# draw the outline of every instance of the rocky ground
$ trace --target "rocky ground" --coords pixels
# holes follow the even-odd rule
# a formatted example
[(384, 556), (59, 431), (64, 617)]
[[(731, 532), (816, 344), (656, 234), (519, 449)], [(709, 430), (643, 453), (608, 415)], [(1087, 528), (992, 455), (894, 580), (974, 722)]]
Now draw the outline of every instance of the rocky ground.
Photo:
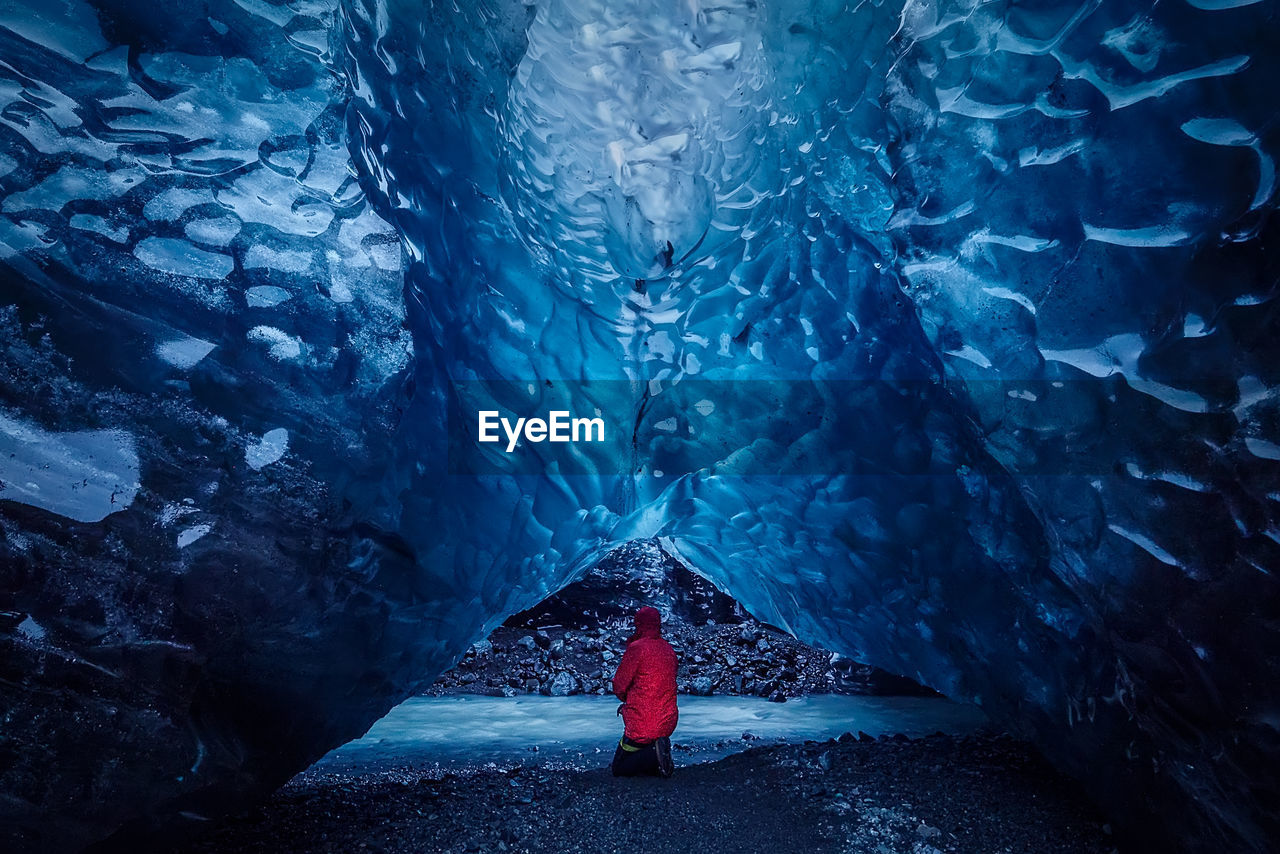
[[(1077, 786), (1056, 773), (1029, 746), (998, 735), (873, 738), (848, 734), (835, 741), (764, 745), (748, 732), (707, 752), (677, 743), (678, 774), (671, 780), (619, 780), (607, 773), (608, 752), (561, 759), (528, 754), (505, 763), (478, 762), (461, 769), (397, 757), (342, 767), (322, 764), (302, 774), (257, 808), (215, 824), (178, 854), (365, 852), (396, 854), (435, 852), (746, 852), (838, 852), (842, 854), (950, 854), (956, 852), (1051, 854), (1113, 852), (1116, 844)], [(631, 614), (638, 604), (655, 604), (665, 614), (664, 633), (680, 657), (679, 688), (685, 693), (759, 695), (777, 701), (813, 693), (901, 694), (930, 692), (915, 683), (812, 647), (752, 618), (740, 606), (679, 565), (653, 543), (631, 544), (584, 579), (501, 626), (432, 685), (429, 694), (478, 693), (497, 696), (605, 694), (632, 630)], [(714, 762), (726, 749), (740, 751)]]
[(753, 618), (740, 604), (683, 565), (653, 540), (636, 540), (616, 549), (580, 580), (556, 593), (535, 607), (514, 616), (471, 650), (424, 694), (479, 693), (505, 697), (534, 692), (555, 696), (583, 693), (605, 694), (633, 629), (632, 616), (639, 605), (655, 605), (664, 615), (663, 633), (676, 650), (680, 664), (678, 684), (681, 693), (762, 696), (777, 700), (814, 693), (882, 694), (933, 694), (913, 681), (804, 644), (789, 635)]
[[(671, 621), (663, 628), (679, 659), (678, 685), (681, 693), (763, 696), (779, 701), (811, 693), (901, 694), (932, 693), (914, 683), (801, 643), (748, 617), (738, 624), (718, 624), (713, 621), (699, 625), (683, 620)], [(441, 676), (426, 693), (436, 695), (461, 692), (511, 696), (529, 692), (558, 696), (582, 693), (605, 694), (633, 628), (628, 618), (616, 617), (584, 631), (557, 625), (540, 627), (504, 626), (470, 650), (454, 668)]]
[(1109, 831), (1085, 800), (1078, 786), (1055, 773), (1030, 747), (1001, 736), (862, 739), (847, 735), (829, 742), (751, 748), (716, 762), (680, 767), (673, 779), (612, 779), (605, 768), (554, 768), (515, 764), (445, 773), (435, 766), (387, 768), (347, 774), (304, 773), (258, 808), (215, 825), (179, 854), (358, 852), (401, 854), (429, 852), (645, 852), (649, 854), (700, 852), (832, 852), (838, 854), (947, 854), (954, 852), (1025, 854), (1090, 854), (1117, 850)]

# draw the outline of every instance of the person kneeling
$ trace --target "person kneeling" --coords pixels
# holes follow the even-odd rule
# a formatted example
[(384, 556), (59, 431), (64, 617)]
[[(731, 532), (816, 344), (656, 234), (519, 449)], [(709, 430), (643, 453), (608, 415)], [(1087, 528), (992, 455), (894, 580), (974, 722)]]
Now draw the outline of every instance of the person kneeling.
[(656, 609), (646, 606), (638, 610), (635, 616), (636, 633), (629, 639), (612, 684), (613, 691), (623, 703), (618, 712), (624, 723), (624, 734), (617, 747), (611, 767), (614, 776), (671, 776), (674, 770), (669, 737), (674, 731), (678, 720), (676, 689), (677, 660), (673, 649), (661, 636), (661, 617)]

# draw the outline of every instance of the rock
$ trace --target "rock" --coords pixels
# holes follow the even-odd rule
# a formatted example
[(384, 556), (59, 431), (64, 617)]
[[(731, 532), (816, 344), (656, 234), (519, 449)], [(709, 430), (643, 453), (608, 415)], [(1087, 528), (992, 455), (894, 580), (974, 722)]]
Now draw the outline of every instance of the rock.
[(711, 679), (705, 676), (701, 676), (691, 681), (689, 691), (693, 694), (701, 696), (710, 696), (713, 692), (713, 684)]
[(520, 638), (517, 642), (518, 645), (531, 652), (536, 648), (536, 642), (534, 638), (526, 635), (526, 636)]
[(552, 679), (548, 687), (548, 690), (551, 696), (568, 696), (578, 691), (579, 686), (576, 677), (565, 671), (559, 671)]
[(917, 835), (924, 839), (930, 839), (938, 837), (942, 835), (942, 831), (935, 827), (930, 826), (922, 822), (916, 829)]
[(769, 702), (782, 703), (787, 702), (787, 697), (780, 691), (774, 691), (769, 697)]
[(550, 637), (545, 630), (538, 630), (535, 634), (533, 639), (536, 645), (544, 650), (549, 648), (552, 642)]
[(563, 640), (558, 639), (551, 642), (548, 652), (552, 660), (557, 660), (563, 658), (565, 654), (565, 644)]
[(493, 652), (493, 645), (489, 640), (485, 639), (477, 642), (471, 647), (470, 651), (478, 657), (488, 655)]

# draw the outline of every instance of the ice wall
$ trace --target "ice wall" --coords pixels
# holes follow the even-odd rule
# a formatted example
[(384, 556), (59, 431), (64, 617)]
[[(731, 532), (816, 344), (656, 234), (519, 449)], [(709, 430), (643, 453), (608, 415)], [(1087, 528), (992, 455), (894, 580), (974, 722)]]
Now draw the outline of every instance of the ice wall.
[[(8, 105), (0, 109), (0, 242), (5, 250), (2, 418), (88, 474), (71, 436), (109, 436), (130, 497), (101, 516), (0, 491), (7, 683), (18, 756), (6, 775), (6, 824), (20, 840), (73, 841), (218, 809), (263, 789), (364, 727), (502, 619), (564, 585), (619, 541), (654, 536), (765, 619), (816, 642), (976, 702), (1089, 784), (1123, 828), (1149, 825), (1187, 849), (1262, 848), (1274, 833), (1277, 504), (1280, 500), (1274, 243), (1275, 4), (658, 3), (652, 0), (438, 3), (234, 1), (165, 14), (121, 2), (16, 8), (0, 19)], [(629, 425), (625, 444), (568, 457), (545, 445), (459, 464), (449, 414), (486, 401), (536, 409), (555, 401)], [(58, 805), (89, 778), (103, 795), (73, 808)], [(51, 708), (52, 689), (73, 697), (73, 710)], [(66, 759), (46, 766), (37, 744)]]
[[(355, 155), (400, 194), (386, 210), (417, 258), (407, 277), (448, 377), (631, 378), (672, 382), (761, 380), (828, 386), (836, 395), (786, 439), (831, 462), (803, 465), (765, 453), (767, 477), (735, 478), (720, 468), (663, 479), (667, 414), (692, 444), (723, 442), (721, 463), (773, 431), (783, 416), (723, 419), (711, 430), (680, 405), (637, 423), (636, 476), (619, 485), (546, 479), (531, 485), (536, 525), (555, 537), (599, 506), (620, 517), (608, 536), (655, 535), (774, 623), (1003, 712), (1131, 819), (1150, 809), (1173, 834), (1262, 838), (1266, 810), (1244, 806), (1276, 782), (1240, 744), (1271, 743), (1268, 621), (1274, 614), (1275, 468), (1267, 453), (1274, 433), (1273, 267), (1263, 254), (1273, 193), (1274, 110), (1264, 98), (1275, 12), (1262, 8), (1152, 10), (1124, 4), (961, 5), (723, 4), (666, 9), (654, 3), (483, 4), (458, 14), (350, 6)], [(434, 84), (467, 79), (466, 92)], [(420, 151), (440, 152), (424, 171)]]
[(413, 351), (404, 323), (402, 248), (392, 228), (372, 211), (352, 173), (342, 116), (347, 84), (324, 65), (337, 35), (334, 4), (171, 3), (0, 3), (0, 452), (0, 705), (5, 722), (0, 764), (0, 836), (7, 851), (72, 851), (127, 824), (189, 822), (286, 778), (306, 758), (361, 731), (427, 672), (448, 663), (454, 640), (414, 610), (446, 614), (393, 536), (362, 524), (387, 464), (397, 391)]

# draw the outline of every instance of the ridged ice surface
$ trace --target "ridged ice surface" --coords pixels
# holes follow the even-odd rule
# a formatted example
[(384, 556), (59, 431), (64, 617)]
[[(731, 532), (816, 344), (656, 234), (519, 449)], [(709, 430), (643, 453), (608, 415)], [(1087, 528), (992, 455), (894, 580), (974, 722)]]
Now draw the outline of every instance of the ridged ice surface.
[[(768, 167), (767, 156), (783, 138), (769, 128), (774, 96), (756, 3), (732, 2), (704, 10), (699, 4), (686, 4), (662, 15), (648, 2), (598, 4), (567, 1), (539, 6), (527, 32), (528, 44), (508, 90), (500, 121), (505, 198), (532, 253), (545, 257), (558, 282), (573, 285), (581, 298), (606, 300), (594, 291), (618, 284), (630, 291), (633, 279), (660, 276), (716, 255), (757, 216), (768, 217), (784, 187), (785, 173)], [(706, 269), (687, 279), (706, 288)], [(732, 268), (727, 267), (717, 281), (722, 283)]]
[[(1274, 3), (660, 2), (653, 0), (439, 3), (224, 0), (186, 11), (69, 0), (0, 10), (0, 225), (5, 337), (0, 412), (8, 478), (52, 458), (70, 469), (97, 438), (109, 460), (84, 464), (89, 493), (0, 491), (9, 684), (70, 685), (79, 720), (130, 720), (81, 739), (61, 733), (37, 688), (7, 700), (22, 741), (109, 761), (152, 745), (146, 774), (100, 771), (131, 819), (216, 808), (353, 736), (503, 618), (563, 586), (618, 542), (653, 536), (762, 617), (804, 638), (974, 701), (1083, 778), (1121, 824), (1161, 827), (1188, 848), (1259, 848), (1276, 832), (1276, 568), (1280, 563), (1280, 372), (1276, 319), (1277, 14)], [(548, 444), (459, 461), (449, 414), (462, 406), (540, 411), (557, 402), (625, 427), (622, 445), (568, 452)], [(74, 790), (87, 771), (20, 766), (12, 822), (31, 834), (49, 791)], [(119, 823), (85, 809), (57, 832), (84, 839)]]

